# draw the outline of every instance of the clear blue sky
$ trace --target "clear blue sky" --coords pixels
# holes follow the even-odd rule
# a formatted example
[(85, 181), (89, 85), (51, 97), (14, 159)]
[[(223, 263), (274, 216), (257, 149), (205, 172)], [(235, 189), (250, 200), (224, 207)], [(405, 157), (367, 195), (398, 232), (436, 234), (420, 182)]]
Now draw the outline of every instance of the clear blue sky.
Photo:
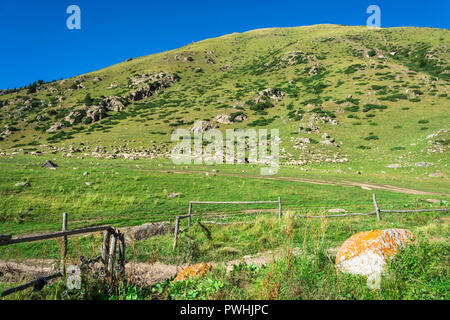
[[(404, 26), (423, 26), (449, 29), (450, 13), (450, 0), (408, 1), (404, 0), (368, 1), (310, 0), (306, 1), (294, 0), (222, 0), (129, 0), (125, 1), (83, 0), (44, 0), (38, 1), (0, 0), (0, 88), (20, 87), (38, 79), (50, 80), (70, 77), (96, 70), (115, 64), (131, 57), (136, 57), (177, 48), (192, 42), (235, 32), (242, 32), (258, 28), (298, 26), (325, 23), (352, 25), (365, 25), (368, 17), (366, 10), (369, 5), (375, 4), (381, 8), (381, 19), (382, 27)], [(73, 3), (81, 8), (81, 30), (68, 30), (66, 26), (67, 17), (66, 8)]]

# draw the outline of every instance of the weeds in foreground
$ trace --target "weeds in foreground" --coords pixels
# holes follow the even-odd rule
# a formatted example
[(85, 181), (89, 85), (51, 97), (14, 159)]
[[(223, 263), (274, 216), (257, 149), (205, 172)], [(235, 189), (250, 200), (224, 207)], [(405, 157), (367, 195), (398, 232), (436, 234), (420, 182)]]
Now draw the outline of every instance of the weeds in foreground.
[[(172, 300), (209, 299), (295, 299), (303, 300), (352, 299), (448, 299), (450, 247), (446, 241), (437, 241), (436, 233), (445, 235), (447, 228), (442, 219), (435, 218), (428, 224), (415, 229), (416, 244), (408, 246), (398, 252), (394, 259), (387, 263), (380, 290), (367, 289), (365, 277), (344, 274), (336, 270), (333, 250), (330, 250), (330, 241), (336, 237), (336, 230), (351, 233), (355, 232), (354, 227), (343, 222), (332, 222), (326, 219), (296, 219), (287, 213), (281, 220), (269, 218), (259, 218), (254, 225), (243, 225), (238, 227), (242, 238), (236, 238), (235, 234), (231, 233), (232, 227), (210, 229), (214, 242), (198, 243), (199, 239), (194, 236), (192, 242), (197, 243), (194, 256), (187, 257), (191, 262), (193, 257), (205, 257), (218, 248), (216, 241), (223, 242), (232, 236), (238, 246), (241, 241), (252, 242), (253, 250), (270, 249), (278, 253), (277, 258), (264, 265), (237, 264), (229, 271), (220, 264), (202, 276), (176, 282), (170, 279), (162, 283), (153, 283), (147, 280), (147, 285), (135, 282), (130, 271), (127, 277), (107, 281), (93, 270), (86, 273), (83, 289), (69, 291), (62, 280), (45, 287), (41, 292), (22, 292), (10, 298), (17, 299), (98, 299), (121, 300), (162, 299)], [(148, 263), (156, 262), (159, 252), (153, 248), (148, 257)], [(132, 260), (138, 255), (133, 242), (129, 251)], [(206, 237), (200, 236), (201, 240), (208, 241)], [(389, 225), (393, 222), (382, 221)], [(267, 239), (272, 245), (268, 246)], [(415, 220), (422, 220), (418, 216)]]

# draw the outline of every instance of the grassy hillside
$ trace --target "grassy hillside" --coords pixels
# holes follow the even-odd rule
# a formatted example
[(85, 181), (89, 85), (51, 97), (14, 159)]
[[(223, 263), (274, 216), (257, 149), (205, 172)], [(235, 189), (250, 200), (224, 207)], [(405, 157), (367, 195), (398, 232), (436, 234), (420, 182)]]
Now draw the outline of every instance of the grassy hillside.
[[(176, 50), (128, 60), (108, 68), (69, 79), (47, 83), (40, 82), (27, 88), (0, 91), (0, 233), (17, 235), (60, 230), (62, 212), (69, 212), (69, 228), (109, 224), (120, 228), (158, 221), (173, 221), (176, 215), (185, 214), (190, 200), (275, 200), (281, 195), (284, 211), (291, 213), (280, 222), (269, 211), (253, 225), (212, 226), (213, 239), (207, 239), (198, 224), (181, 236), (181, 250), (174, 254), (171, 249), (172, 234), (139, 242), (127, 253), (131, 261), (147, 262), (156, 259), (168, 263), (230, 260), (266, 250), (287, 250), (281, 260), (264, 268), (241, 266), (231, 275), (218, 267), (206, 279), (189, 282), (182, 289), (167, 283), (144, 292), (139, 298), (322, 299), (447, 299), (449, 227), (447, 214), (443, 212), (405, 215), (386, 214), (380, 222), (374, 216), (339, 219), (295, 220), (290, 214), (327, 214), (330, 209), (344, 208), (349, 212), (373, 212), (372, 194), (376, 193), (382, 209), (447, 207), (450, 196), (448, 179), (450, 41), (450, 31), (430, 28), (397, 28), (369, 30), (365, 27), (317, 25), (296, 28), (261, 29), (197, 42)], [(179, 128), (191, 129), (198, 119), (224, 131), (229, 128), (279, 129), (282, 167), (275, 176), (261, 176), (259, 164), (213, 165), (174, 165), (168, 156), (175, 143), (170, 141), (172, 130)], [(361, 278), (335, 273), (333, 260), (328, 251), (355, 233), (377, 228), (409, 228), (420, 242), (418, 247), (404, 253), (400, 265), (394, 264), (380, 291), (369, 291)], [(0, 248), (0, 261), (36, 258), (58, 259), (60, 244), (55, 240)], [(99, 249), (101, 235), (70, 240), (69, 254), (76, 262), (80, 255), (93, 256)], [(195, 223), (205, 213), (227, 214), (252, 213), (240, 219), (254, 219), (261, 207), (210, 206), (194, 209)], [(46, 297), (60, 298), (65, 283), (59, 281)], [(41, 167), (46, 159), (58, 164), (56, 171)], [(289, 250), (296, 247), (309, 254), (294, 258)], [(103, 298), (125, 298), (118, 294), (101, 292)], [(0, 288), (11, 287), (0, 279)], [(187, 285), (193, 295), (186, 297)], [(18, 293), (17, 298), (29, 297)]]
[[(213, 121), (218, 114), (231, 115), (231, 120), (243, 112), (248, 118), (231, 124), (216, 124), (221, 128), (280, 128), (284, 161), (302, 165), (336, 161), (386, 165), (401, 161), (410, 165), (416, 162), (427, 161), (441, 171), (446, 169), (440, 160), (448, 147), (449, 63), (449, 31), (426, 28), (399, 28), (372, 30), (362, 27), (318, 25), (295, 28), (258, 30), (197, 42), (176, 50), (130, 60), (108, 68), (70, 79), (38, 85), (35, 94), (26, 89), (0, 96), (2, 135), (0, 148), (6, 151), (50, 151), (51, 146), (64, 154), (90, 153), (100, 145), (100, 152), (110, 156), (136, 155), (137, 151), (147, 150), (144, 156), (167, 154), (170, 147), (170, 133), (176, 128), (190, 128), (195, 120)], [(266, 89), (281, 89), (280, 98), (258, 99), (258, 93)], [(144, 86), (151, 87), (146, 97), (129, 97)], [(118, 97), (119, 105), (111, 105), (107, 97)], [(302, 143), (301, 138), (309, 138), (309, 143)], [(163, 81), (154, 76), (163, 73)], [(177, 81), (169, 81), (172, 76), (178, 76)], [(327, 140), (333, 141), (329, 144), (319, 143)]]

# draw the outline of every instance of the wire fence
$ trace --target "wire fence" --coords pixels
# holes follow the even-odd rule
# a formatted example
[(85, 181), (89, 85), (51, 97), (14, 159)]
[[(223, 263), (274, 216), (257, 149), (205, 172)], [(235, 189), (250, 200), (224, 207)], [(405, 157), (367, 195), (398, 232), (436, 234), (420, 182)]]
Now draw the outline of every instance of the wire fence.
[[(211, 218), (227, 218), (239, 216), (248, 216), (252, 214), (258, 215), (263, 212), (274, 211), (278, 213), (278, 218), (281, 218), (283, 208), (286, 208), (286, 203), (281, 201), (281, 197), (278, 197), (278, 201), (190, 201), (187, 215), (175, 216), (175, 226), (173, 248), (175, 252), (178, 244), (178, 236), (192, 226), (192, 219), (193, 215), (200, 215), (198, 223), (204, 223), (221, 225), (233, 223), (252, 223), (252, 221), (236, 221), (232, 222), (202, 221), (201, 219), (206, 215)], [(326, 214), (325, 207), (313, 206), (316, 208), (322, 208), (323, 215), (307, 215), (293, 214), (297, 218), (312, 218), (320, 219), (337, 218), (357, 216), (377, 216), (378, 221), (382, 221), (382, 213), (410, 213), (433, 212), (449, 212), (450, 208), (435, 208), (419, 209), (397, 210), (387, 210), (381, 209), (374, 193), (372, 199), (372, 204), (374, 208), (374, 212), (358, 213)], [(233, 210), (230, 209), (213, 211), (209, 210), (193, 210), (193, 204), (198, 205), (249, 205), (258, 205), (260, 208), (244, 209), (240, 208)], [(278, 204), (278, 208), (274, 209), (269, 207), (261, 208), (264, 204)], [(186, 218), (188, 222), (186, 228), (182, 229), (180, 222)], [(288, 205), (287, 210), (290, 211), (297, 209), (297, 208)], [(302, 210), (308, 209), (308, 207), (299, 207), (298, 209)]]

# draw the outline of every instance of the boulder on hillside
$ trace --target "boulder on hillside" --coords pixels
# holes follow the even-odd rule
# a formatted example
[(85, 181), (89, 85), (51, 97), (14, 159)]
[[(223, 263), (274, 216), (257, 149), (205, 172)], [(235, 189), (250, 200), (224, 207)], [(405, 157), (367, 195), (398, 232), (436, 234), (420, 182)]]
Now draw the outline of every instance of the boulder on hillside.
[(284, 97), (285, 93), (281, 90), (277, 88), (270, 88), (263, 90), (258, 93), (259, 96), (256, 99), (257, 104), (258, 102), (267, 101), (268, 99), (272, 99), (275, 100)]
[(429, 177), (434, 178), (438, 178), (443, 176), (443, 173), (439, 170), (435, 171), (437, 172), (428, 175)]
[(56, 164), (49, 160), (47, 160), (42, 166), (42, 167), (47, 168), (53, 170), (57, 169), (55, 168), (58, 167)]
[(233, 66), (231, 64), (227, 64), (223, 66), (219, 69), (222, 71), (225, 71), (230, 70)]
[(203, 133), (209, 130), (213, 129), (218, 128), (218, 126), (217, 124), (213, 124), (205, 121), (198, 121), (200, 122), (196, 122), (192, 128), (190, 130), (191, 132), (196, 133)]
[(385, 230), (376, 230), (358, 233), (352, 236), (342, 244), (336, 255), (336, 266), (341, 272), (365, 276), (369, 278), (367, 284), (370, 289), (379, 288), (382, 274), (387, 259), (393, 257), (398, 251), (402, 247), (409, 241), (414, 241), (414, 237), (410, 231), (406, 229), (387, 229)]
[(56, 132), (56, 131), (61, 129), (63, 126), (62, 122), (58, 121), (59, 122), (54, 123), (50, 128), (45, 131), (48, 133), (52, 133)]
[(212, 265), (208, 264), (202, 262), (202, 263), (197, 264), (192, 266), (190, 266), (180, 271), (180, 272), (174, 280), (173, 279), (174, 282), (179, 281), (183, 281), (188, 279), (192, 277), (200, 277), (212, 269)]
[(221, 115), (216, 116), (214, 120), (216, 122), (223, 124), (230, 124), (233, 122), (230, 120), (230, 116), (225, 114), (221, 114)]
[(131, 228), (125, 232), (125, 241), (130, 244), (131, 242), (144, 240), (157, 235), (163, 235), (170, 231), (171, 231), (170, 225), (168, 223), (160, 222), (154, 223), (147, 223), (143, 225)]
[(186, 62), (190, 62), (194, 61), (194, 59), (191, 55), (191, 54), (187, 52), (182, 52), (184, 53), (176, 54), (174, 57), (174, 59), (179, 61)]
[(73, 110), (75, 111), (71, 111), (64, 119), (66, 121), (70, 123), (71, 125), (74, 124), (78, 123), (82, 120), (86, 113), (85, 110)]
[(402, 168), (402, 165), (400, 164), (391, 164), (386, 166), (388, 168), (398, 169), (396, 168)]
[(418, 162), (413, 165), (416, 167), (426, 167), (427, 165), (427, 163), (422, 161), (420, 162)]
[(148, 98), (155, 94), (160, 92), (171, 86), (174, 83), (179, 81), (180, 77), (176, 75), (169, 74), (163, 73), (158, 73), (160, 74), (153, 75), (150, 80), (151, 82), (140, 88), (134, 91), (124, 98), (133, 101), (138, 101), (143, 99)]
[(86, 117), (91, 119), (92, 122), (95, 122), (103, 119), (106, 115), (105, 107), (103, 106), (92, 106), (87, 109), (86, 112)]
[(105, 98), (103, 102), (107, 110), (114, 111), (121, 111), (125, 108), (126, 102), (127, 101), (123, 98), (116, 96), (111, 96), (106, 98)]
[(242, 113), (237, 113), (239, 114), (234, 114), (230, 115), (232, 123), (233, 122), (242, 122), (248, 119), (248, 116), (246, 114)]

